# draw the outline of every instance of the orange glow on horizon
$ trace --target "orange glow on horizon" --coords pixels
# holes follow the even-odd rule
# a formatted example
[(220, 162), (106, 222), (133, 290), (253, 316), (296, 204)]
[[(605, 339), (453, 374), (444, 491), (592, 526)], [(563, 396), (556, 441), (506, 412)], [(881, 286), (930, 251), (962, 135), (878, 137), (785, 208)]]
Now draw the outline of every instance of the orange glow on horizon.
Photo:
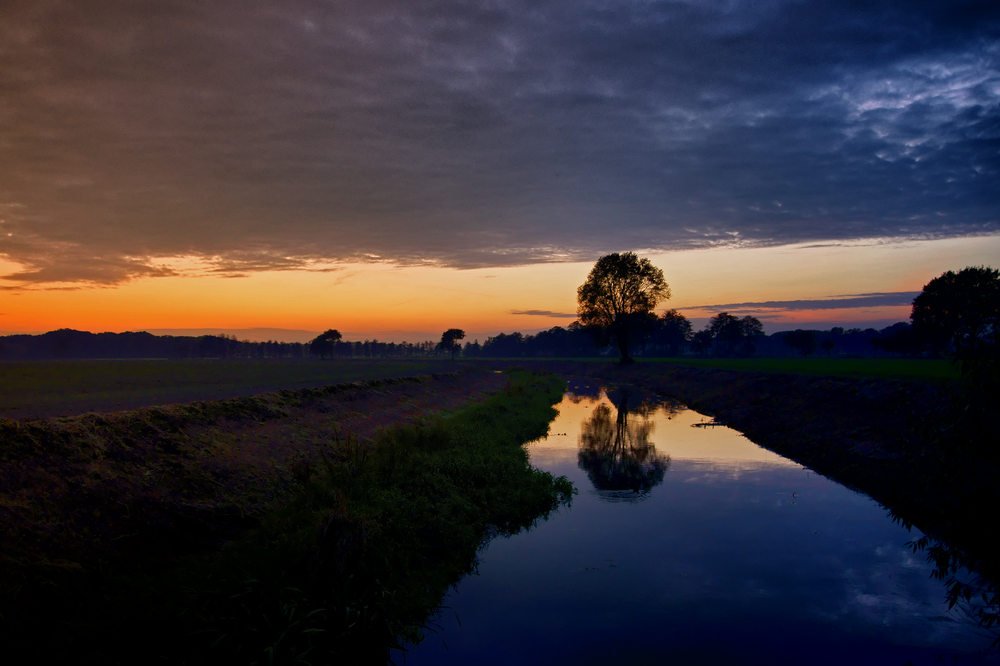
[[(585, 280), (592, 262), (465, 270), (431, 267), (400, 267), (387, 264), (354, 264), (337, 266), (333, 272), (283, 271), (263, 272), (237, 278), (209, 276), (147, 278), (112, 287), (10, 288), (0, 291), (0, 332), (38, 332), (62, 328), (99, 331), (198, 328), (236, 329), (261, 327), (320, 331), (332, 327), (345, 331), (364, 331), (374, 335), (405, 331), (440, 331), (454, 326), (470, 331), (526, 331), (567, 325), (574, 320), (577, 288)], [(710, 316), (718, 310), (694, 309), (712, 304), (823, 299), (877, 292), (919, 291), (925, 283), (946, 270), (990, 263), (1000, 254), (1000, 236), (905, 243), (861, 243), (838, 246), (694, 250), (646, 255), (663, 270), (674, 296), (657, 309), (681, 308), (688, 317)], [(755, 316), (772, 323), (799, 327), (811, 321), (842, 321), (847, 328), (852, 322), (879, 319), (908, 320), (910, 307), (896, 307), (811, 310), (757, 309)], [(6, 275), (18, 268), (8, 263), (0, 266)], [(513, 314), (528, 311), (556, 314)]]

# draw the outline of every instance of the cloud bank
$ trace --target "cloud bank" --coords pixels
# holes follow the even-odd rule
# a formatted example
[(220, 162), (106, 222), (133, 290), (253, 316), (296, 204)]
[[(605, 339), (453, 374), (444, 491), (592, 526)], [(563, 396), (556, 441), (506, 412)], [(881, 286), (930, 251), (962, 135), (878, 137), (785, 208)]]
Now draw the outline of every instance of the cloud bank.
[(563, 313), (545, 310), (511, 310), (509, 314), (517, 315), (540, 316), (562, 318), (569, 318), (576, 319), (579, 315), (572, 313)]
[(681, 310), (740, 311), (749, 310), (757, 311), (764, 310), (781, 310), (785, 311), (804, 310), (822, 310), (887, 307), (896, 306), (911, 306), (913, 301), (921, 292), (884, 292), (845, 296), (827, 299), (748, 302), (706, 305), (677, 308)]
[(11, 284), (110, 284), (177, 273), (169, 258), (195, 258), (232, 277), (267, 270), (297, 270), (349, 261), (386, 261), (466, 268), (591, 259), (605, 251), (838, 241), (862, 238), (932, 238), (1000, 232), (1000, 7), (991, 2), (836, 2), (765, 0), (612, 2), (605, 0), (389, 0), (382, 2), (299, 0), (152, 0), (148, 2), (36, 0), (6, 3), (0, 32), (0, 255), (24, 268), (4, 278)]

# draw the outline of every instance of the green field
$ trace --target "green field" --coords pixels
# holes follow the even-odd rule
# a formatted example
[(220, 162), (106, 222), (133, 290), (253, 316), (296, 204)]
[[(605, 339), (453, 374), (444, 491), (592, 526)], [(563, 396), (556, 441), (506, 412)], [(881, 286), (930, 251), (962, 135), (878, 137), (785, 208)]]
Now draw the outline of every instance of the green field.
[(153, 405), (235, 397), (283, 389), (315, 387), (324, 385), (423, 374), (453, 370), (454, 365), (444, 360), (409, 361), (395, 360), (359, 360), (328, 361), (134, 360), (92, 360), (13, 362), (0, 363), (0, 418), (36, 418), (77, 414), (92, 411), (115, 411)]
[(915, 380), (940, 382), (958, 379), (960, 375), (957, 367), (948, 360), (941, 359), (856, 358), (792, 357), (762, 357), (733, 359), (645, 359), (641, 362), (666, 363), (700, 368), (769, 373), (802, 374), (818, 376), (835, 376), (856, 378), (867, 377), (883, 379)]

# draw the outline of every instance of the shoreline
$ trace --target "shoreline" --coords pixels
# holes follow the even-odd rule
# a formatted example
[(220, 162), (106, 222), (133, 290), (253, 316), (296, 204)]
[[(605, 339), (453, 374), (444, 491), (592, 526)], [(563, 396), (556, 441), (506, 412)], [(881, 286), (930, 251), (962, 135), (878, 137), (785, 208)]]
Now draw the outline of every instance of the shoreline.
[(859, 379), (695, 368), (678, 364), (638, 362), (624, 367), (611, 362), (526, 360), (494, 363), (496, 367), (524, 366), (564, 374), (586, 375), (600, 380), (632, 384), (677, 400), (745, 434), (752, 441), (848, 487), (867, 494), (888, 510), (893, 519), (916, 527), (934, 539), (948, 542), (951, 554), (990, 580), (1000, 580), (1000, 568), (994, 546), (1000, 531), (992, 522), (976, 518), (984, 509), (1000, 503), (1000, 456), (947, 445), (938, 435), (953, 422), (957, 387), (926, 382), (867, 378)]

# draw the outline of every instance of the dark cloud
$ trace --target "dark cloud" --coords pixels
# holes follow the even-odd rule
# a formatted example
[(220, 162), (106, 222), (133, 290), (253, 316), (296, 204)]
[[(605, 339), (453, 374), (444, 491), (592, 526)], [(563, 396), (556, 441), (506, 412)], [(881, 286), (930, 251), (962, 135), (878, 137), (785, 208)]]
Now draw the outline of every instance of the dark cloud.
[(578, 314), (565, 313), (561, 313), (544, 310), (525, 310), (521, 311), (517, 310), (511, 310), (509, 314), (517, 315), (544, 316), (562, 318), (577, 318)]
[(910, 306), (920, 292), (881, 292), (837, 297), (829, 299), (750, 302), (694, 306), (677, 309), (690, 310), (736, 311), (751, 310), (813, 310), (867, 308), (893, 306)]
[(307, 0), (214, 1), (36, 0), (5, 3), (0, 35), (0, 254), (26, 267), (9, 278), (26, 284), (56, 281), (110, 283), (162, 273), (157, 257), (199, 257), (224, 275), (315, 267), (329, 261), (354, 260), (475, 267), (591, 259), (603, 251), (807, 242), (832, 243), (859, 238), (931, 238), (1000, 232), (997, 185), (1000, 179), (1000, 10), (994, 2), (833, 2), (778, 0), (681, 2), (388, 0), (380, 3)]

